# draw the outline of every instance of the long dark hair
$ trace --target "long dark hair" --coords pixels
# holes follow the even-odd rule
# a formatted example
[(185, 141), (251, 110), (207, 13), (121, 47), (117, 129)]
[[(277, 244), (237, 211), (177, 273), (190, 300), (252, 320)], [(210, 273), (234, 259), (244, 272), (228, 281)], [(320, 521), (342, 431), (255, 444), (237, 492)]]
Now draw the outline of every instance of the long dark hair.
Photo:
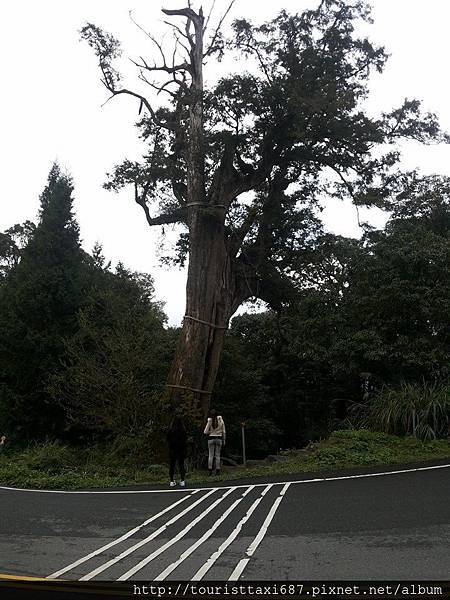
[(181, 416), (177, 414), (175, 414), (171, 422), (169, 429), (169, 431), (176, 433), (184, 433), (185, 431), (185, 426), (183, 420)]
[(218, 422), (217, 413), (215, 409), (211, 409), (210, 412), (210, 417), (212, 420), (212, 426), (215, 430), (217, 428), (218, 424)]

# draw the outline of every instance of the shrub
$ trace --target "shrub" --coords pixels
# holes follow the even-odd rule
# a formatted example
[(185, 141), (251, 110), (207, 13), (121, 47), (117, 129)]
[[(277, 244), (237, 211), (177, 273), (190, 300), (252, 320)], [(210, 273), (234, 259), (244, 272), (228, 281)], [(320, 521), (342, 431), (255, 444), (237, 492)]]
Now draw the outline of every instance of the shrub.
[(259, 458), (264, 458), (267, 454), (275, 452), (278, 450), (278, 441), (282, 433), (274, 424), (271, 419), (261, 418), (254, 418), (246, 422), (246, 447), (248, 456)]
[(63, 445), (56, 441), (52, 441), (41, 444), (35, 444), (21, 454), (21, 462), (34, 471), (40, 471), (52, 474), (60, 473), (68, 470), (76, 466), (79, 461), (76, 450)]
[(137, 468), (146, 468), (153, 462), (154, 452), (154, 446), (150, 438), (124, 435), (111, 440), (109, 444), (103, 443), (90, 449), (88, 456), (88, 463), (91, 467), (101, 465), (108, 473), (123, 470), (131, 470)]
[(399, 435), (410, 434), (422, 440), (429, 440), (444, 436), (448, 433), (450, 409), (450, 390), (448, 384), (424, 382), (420, 384), (403, 383), (399, 388), (384, 387), (365, 404), (365, 423), (369, 428)]

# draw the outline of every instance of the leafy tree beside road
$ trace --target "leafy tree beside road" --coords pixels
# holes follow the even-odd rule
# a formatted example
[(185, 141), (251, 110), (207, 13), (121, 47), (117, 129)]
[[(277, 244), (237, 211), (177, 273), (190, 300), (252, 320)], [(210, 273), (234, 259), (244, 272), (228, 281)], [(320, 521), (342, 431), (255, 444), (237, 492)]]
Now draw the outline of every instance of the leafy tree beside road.
[[(448, 180), (440, 177), (412, 178), (408, 192), (399, 198), (384, 231), (368, 230), (360, 241), (326, 233), (316, 225), (314, 240), (292, 254), (294, 294), (281, 310), (235, 317), (226, 339), (223, 359), (214, 391), (216, 404), (228, 415), (230, 453), (240, 452), (240, 421), (246, 420), (249, 457), (262, 457), (281, 448), (299, 447), (330, 432), (354, 402), (360, 406), (357, 422), (374, 429), (429, 438), (445, 435), (448, 425), (448, 366), (450, 359), (448, 334), (450, 218)], [(13, 228), (16, 232), (27, 231), (24, 248), (17, 237), (17, 259), (0, 283), (2, 331), (0, 360), (2, 427), (12, 432), (11, 439), (82, 439), (85, 445), (108, 442), (124, 460), (132, 451), (142, 460), (151, 461), (158, 451), (164, 419), (162, 394), (177, 331), (165, 328), (162, 308), (154, 301), (152, 277), (131, 272), (119, 265), (113, 273), (97, 245), (92, 256), (80, 251), (78, 228), (71, 215), (68, 179), (54, 168), (45, 194), (39, 225)], [(75, 271), (71, 285), (78, 281), (81, 291), (76, 305), (72, 296), (59, 322), (61, 303), (54, 301), (58, 280), (65, 284)], [(363, 402), (362, 373), (378, 381), (378, 392)], [(57, 445), (52, 452), (56, 461)]]
[[(362, 382), (369, 376), (380, 393), (370, 399), (370, 426), (389, 432), (413, 433), (411, 411), (430, 411), (429, 417), (422, 417), (440, 436), (447, 431), (450, 409), (449, 371), (450, 359), (450, 181), (440, 177), (415, 178), (406, 193), (400, 198), (384, 230), (369, 230), (359, 241), (328, 234), (319, 235), (314, 246), (305, 253), (299, 252), (296, 259), (297, 269), (300, 273), (298, 294), (281, 312), (242, 316), (234, 318), (216, 391), (221, 401), (234, 414), (241, 397), (247, 397), (243, 416), (249, 420), (266, 417), (282, 434), (272, 440), (272, 448), (298, 446), (326, 433), (335, 418), (342, 420), (351, 404), (363, 402)], [(396, 399), (396, 426), (374, 417), (387, 411)], [(411, 424), (400, 427), (402, 419)], [(389, 387), (381, 393), (383, 384)]]
[[(209, 30), (210, 18), (190, 8), (162, 11), (170, 18), (176, 41), (175, 52), (166, 55), (160, 42), (148, 34), (161, 63), (141, 57), (135, 61), (139, 83), (148, 85), (149, 96), (126, 86), (115, 64), (121, 53), (119, 41), (95, 25), (87, 24), (81, 32), (97, 56), (103, 83), (112, 97), (124, 95), (134, 98), (143, 114), (139, 124), (141, 136), (149, 145), (140, 164), (127, 160), (113, 171), (105, 187), (117, 190), (130, 184), (134, 189), (134, 200), (141, 206), (149, 226), (179, 223), (182, 231), (178, 249), (188, 254), (187, 302), (180, 338), (168, 380), (171, 399), (176, 404), (193, 401), (202, 413), (207, 409), (216, 378), (227, 325), (238, 307), (250, 298), (260, 298), (276, 309), (292, 297), (291, 257), (309, 236), (311, 206), (322, 196), (350, 197), (358, 204), (388, 206), (398, 180), (395, 169), (399, 159), (397, 141), (410, 138), (425, 143), (446, 140), (433, 114), (422, 114), (419, 101), (407, 100), (400, 107), (372, 118), (364, 109), (370, 73), (383, 70), (387, 53), (357, 34), (357, 22), (370, 20), (369, 8), (363, 1), (323, 0), (316, 9), (292, 16), (283, 11), (273, 20), (258, 27), (242, 19), (233, 21), (233, 35), (225, 41), (219, 27)], [(234, 53), (241, 62), (253, 58), (252, 71), (229, 75), (208, 88), (204, 83), (203, 67), (206, 62), (220, 59), (225, 52)], [(167, 102), (155, 107), (150, 97), (153, 89), (167, 96)]]
[(52, 379), (50, 389), (53, 397), (59, 402), (71, 423), (80, 425), (92, 435), (118, 437), (134, 436), (160, 439), (162, 426), (161, 386), (167, 373), (170, 347), (164, 325), (165, 317), (160, 307), (153, 299), (153, 283), (150, 277), (130, 272), (119, 264), (115, 273), (104, 271), (95, 274), (95, 283), (89, 291), (83, 307), (78, 314), (78, 328), (75, 334), (65, 340), (64, 368)]
[(343, 321), (352, 327), (351, 339), (344, 335), (340, 336), (342, 349), (361, 370), (375, 373), (387, 382), (445, 379), (448, 375), (450, 343), (449, 317), (450, 311), (450, 181), (444, 178), (429, 177), (415, 181), (400, 200), (384, 230), (368, 232), (362, 240), (363, 248), (350, 270), (349, 285), (343, 300)]

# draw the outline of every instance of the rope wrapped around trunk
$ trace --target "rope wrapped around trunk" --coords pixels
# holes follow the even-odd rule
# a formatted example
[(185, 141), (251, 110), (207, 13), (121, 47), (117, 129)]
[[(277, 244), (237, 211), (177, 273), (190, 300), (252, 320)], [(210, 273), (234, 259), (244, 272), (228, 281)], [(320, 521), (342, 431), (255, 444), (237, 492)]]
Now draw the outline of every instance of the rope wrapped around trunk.
[(189, 387), (190, 386), (186, 386), (171, 384), (166, 384), (165, 383), (166, 387), (189, 390), (196, 393), (212, 395), (212, 391), (203, 390)]
[(219, 325), (188, 315), (184, 315), (183, 319), (189, 319), (209, 326), (210, 327), (218, 329), (226, 329), (229, 327), (226, 325)]

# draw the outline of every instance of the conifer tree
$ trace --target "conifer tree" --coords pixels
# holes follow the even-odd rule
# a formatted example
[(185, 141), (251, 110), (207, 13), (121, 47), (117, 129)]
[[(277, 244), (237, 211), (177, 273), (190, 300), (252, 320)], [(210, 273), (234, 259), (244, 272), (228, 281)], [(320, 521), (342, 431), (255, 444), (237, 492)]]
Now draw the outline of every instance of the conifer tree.
[(61, 430), (63, 412), (51, 400), (47, 390), (47, 383), (50, 375), (61, 368), (61, 360), (64, 350), (63, 338), (74, 333), (77, 325), (77, 314), (82, 301), (82, 291), (86, 274), (84, 255), (80, 245), (79, 230), (73, 214), (72, 180), (55, 163), (50, 172), (47, 185), (41, 196), (39, 222), (29, 242), (22, 252), (18, 264), (8, 275), (0, 291), (0, 327), (2, 334), (0, 341), (0, 397), (3, 422), (13, 424), (18, 432), (32, 437)]

